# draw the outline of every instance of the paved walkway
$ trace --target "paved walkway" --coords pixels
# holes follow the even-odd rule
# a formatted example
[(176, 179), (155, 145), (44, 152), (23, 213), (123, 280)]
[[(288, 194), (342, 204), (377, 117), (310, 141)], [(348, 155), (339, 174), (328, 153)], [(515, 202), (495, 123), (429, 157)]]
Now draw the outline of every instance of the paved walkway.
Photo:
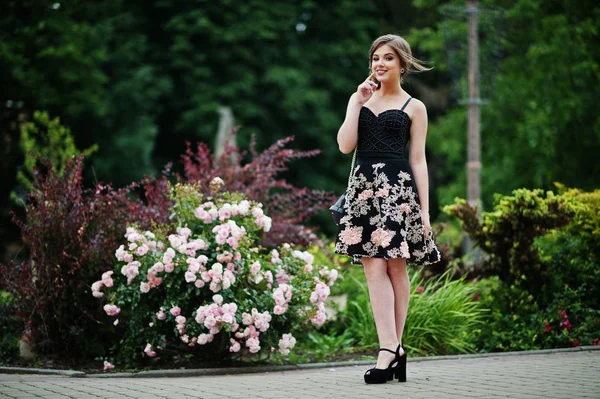
[(382, 385), (366, 385), (363, 381), (364, 366), (341, 367), (249, 374), (176, 378), (71, 378), (63, 376), (19, 375), (0, 374), (0, 398), (7, 398), (181, 398), (349, 398), (525, 398), (542, 398), (546, 399), (569, 398), (600, 398), (600, 350), (551, 353), (532, 353), (517, 355), (419, 361), (408, 361), (408, 381), (404, 383), (395, 382)]

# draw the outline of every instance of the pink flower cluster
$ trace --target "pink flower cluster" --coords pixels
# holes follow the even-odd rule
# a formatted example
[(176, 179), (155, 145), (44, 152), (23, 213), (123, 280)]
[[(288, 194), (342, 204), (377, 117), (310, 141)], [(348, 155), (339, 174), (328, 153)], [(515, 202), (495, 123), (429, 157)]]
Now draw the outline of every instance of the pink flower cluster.
[(282, 263), (279, 252), (277, 249), (273, 249), (271, 252), (271, 263), (274, 264), (278, 264)]
[(249, 214), (251, 204), (248, 200), (244, 200), (237, 204), (231, 204), (227, 203), (223, 204), (221, 208), (218, 210), (219, 218), (221, 221), (240, 215), (245, 216)]
[(194, 282), (194, 283), (197, 288), (201, 288), (205, 285), (205, 281), (201, 279), (198, 279), (198, 274), (207, 272), (206, 265), (208, 261), (208, 257), (204, 255), (201, 255), (196, 258), (191, 257), (186, 260), (188, 268), (185, 274), (185, 278), (186, 282), (190, 283)]
[(265, 232), (269, 232), (271, 228), (272, 224), (272, 219), (264, 214), (264, 211), (259, 207), (257, 206), (252, 209), (252, 213), (255, 219), (255, 222), (257, 226), (262, 227)]
[(273, 311), (274, 314), (279, 315), (283, 314), (287, 311), (289, 303), (292, 298), (292, 286), (287, 284), (283, 283), (276, 288), (273, 293), (273, 298), (276, 304)]
[(296, 339), (293, 337), (291, 333), (287, 334), (283, 334), (281, 339), (280, 339), (278, 344), (279, 348), (279, 351), (282, 355), (287, 356), (294, 347), (296, 343)]
[(108, 316), (115, 316), (119, 314), (120, 312), (120, 307), (119, 309), (116, 305), (108, 304), (103, 307), (103, 308), (105, 312), (106, 312)]
[(248, 282), (255, 284), (260, 284), (263, 280), (266, 281), (267, 289), (271, 289), (274, 279), (273, 275), (271, 271), (262, 271), (260, 262), (256, 261), (250, 265), (248, 276)]
[(262, 313), (258, 312), (257, 308), (253, 308), (250, 314), (246, 313), (247, 312), (242, 313), (242, 323), (247, 326), (253, 325), (258, 331), (262, 332), (266, 332), (270, 326), (270, 321), (272, 320), (272, 316), (266, 311)]
[(184, 254), (191, 256), (195, 256), (198, 250), (206, 250), (208, 247), (207, 243), (201, 239), (197, 239), (189, 240), (192, 233), (190, 229), (186, 227), (180, 227), (176, 229), (178, 234), (172, 234), (168, 237), (171, 247), (178, 251), (179, 253)]
[(103, 370), (106, 371), (108, 371), (114, 369), (115, 366), (109, 362), (108, 361), (104, 361), (103, 366), (104, 366)]
[(315, 276), (315, 284), (316, 282), (315, 290), (311, 293), (310, 298), (310, 302), (316, 304), (317, 310), (311, 318), (311, 323), (315, 325), (322, 325), (326, 319), (325, 306), (324, 304), (330, 293), (330, 289), (328, 285), (322, 282), (317, 278)]
[(293, 251), (292, 252), (292, 256), (302, 260), (308, 264), (312, 264), (314, 260), (314, 256), (308, 252), (306, 251), (301, 251), (295, 250)]
[(236, 280), (235, 276), (233, 272), (235, 266), (233, 263), (229, 263), (226, 269), (224, 271), (223, 265), (218, 262), (212, 265), (211, 269), (201, 272), (200, 275), (201, 278), (204, 283), (209, 283), (209, 289), (213, 292), (218, 292), (224, 289), (228, 289), (234, 284)]
[[(197, 309), (195, 319), (197, 323), (206, 327), (209, 331), (210, 335), (215, 335), (221, 330), (226, 327), (232, 331), (235, 331), (240, 327), (236, 320), (235, 314), (237, 310), (237, 304), (233, 303), (223, 304), (223, 297), (220, 295), (214, 295), (213, 298), (214, 303), (206, 306), (202, 306)], [(203, 344), (202, 341), (206, 342), (198, 336), (198, 343)]]
[(235, 333), (235, 338), (239, 341), (233, 339), (229, 342), (233, 343), (229, 351), (235, 352), (239, 351), (241, 347), (238, 342), (245, 339), (245, 345), (251, 353), (256, 353), (261, 350), (259, 337), (261, 332), (266, 332), (270, 326), (270, 322), (273, 317), (266, 311), (260, 314), (257, 309), (253, 308), (250, 315), (245, 312), (242, 314), (243, 324), (247, 326), (243, 331), (239, 331)]
[(316, 286), (315, 291), (312, 292), (310, 298), (310, 302), (313, 303), (323, 302), (327, 299), (330, 294), (330, 287), (317, 279), (317, 283)]
[(92, 295), (97, 298), (100, 298), (104, 296), (104, 293), (100, 291), (103, 286), (108, 287), (112, 287), (114, 283), (112, 276), (114, 272), (112, 271), (108, 271), (102, 274), (101, 280), (94, 282), (91, 287), (92, 291)]
[(153, 349), (152, 351), (152, 347), (150, 343), (147, 343), (146, 348), (145, 346), (144, 352), (147, 356), (151, 357), (155, 357), (157, 354)]
[(176, 325), (176, 327), (180, 335), (184, 335), (186, 332), (185, 326), (186, 322), (187, 319), (183, 316), (181, 315), (179, 315), (175, 317)]
[(159, 311), (159, 312), (156, 313), (156, 316), (158, 320), (162, 320), (161, 321), (166, 319), (167, 315), (164, 311), (165, 310), (162, 306)]
[(312, 324), (318, 326), (322, 325), (326, 321), (326, 317), (325, 306), (324, 302), (318, 302), (317, 305), (317, 310), (314, 315), (310, 318)]
[(126, 231), (125, 237), (129, 243), (127, 251), (124, 245), (120, 246), (115, 253), (117, 260), (128, 263), (132, 261), (134, 255), (143, 256), (150, 252), (153, 253), (164, 248), (164, 244), (160, 242), (155, 241), (155, 235), (149, 231), (142, 233), (138, 232), (136, 228), (132, 227), (128, 227)]
[(162, 262), (164, 269), (165, 272), (170, 273), (174, 271), (174, 264), (173, 262), (175, 258), (176, 254), (176, 253), (173, 248), (169, 247), (165, 252), (163, 255)]
[(338, 270), (336, 269), (330, 269), (326, 267), (323, 267), (319, 272), (320, 276), (328, 281), (325, 283), (329, 286), (331, 286), (334, 284), (338, 277)]
[(195, 217), (201, 220), (207, 224), (214, 222), (219, 216), (218, 208), (216, 206), (213, 202), (206, 202), (197, 207), (194, 212)]
[(285, 284), (292, 280), (292, 276), (291, 276), (280, 266), (277, 271), (275, 275), (275, 281), (276, 279), (278, 285)]
[(213, 222), (218, 219), (222, 221), (226, 220), (239, 215), (244, 216), (249, 214), (251, 203), (247, 200), (243, 200), (236, 204), (232, 204), (226, 203), (222, 205), (220, 209), (212, 202), (205, 202), (195, 209), (194, 214), (197, 218), (208, 224)]
[(142, 264), (138, 261), (132, 261), (122, 266), (121, 270), (121, 274), (127, 277), (127, 283), (128, 285), (132, 283), (133, 279), (138, 275), (139, 275), (139, 269), (141, 265)]
[(215, 226), (212, 231), (216, 236), (215, 241), (219, 244), (223, 244), (227, 243), (229, 245), (234, 249), (238, 249), (240, 241), (246, 233), (246, 229), (242, 226), (238, 226), (235, 221), (229, 220), (228, 222), (220, 225)]

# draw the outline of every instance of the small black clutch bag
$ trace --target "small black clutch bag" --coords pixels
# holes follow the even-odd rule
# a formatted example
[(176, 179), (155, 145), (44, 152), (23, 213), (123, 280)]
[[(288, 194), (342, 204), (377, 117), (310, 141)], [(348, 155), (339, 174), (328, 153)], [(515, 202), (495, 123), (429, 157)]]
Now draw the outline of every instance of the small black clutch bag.
[(334, 204), (329, 207), (329, 210), (336, 225), (339, 225), (341, 219), (345, 214), (344, 206), (346, 193), (343, 193), (336, 201)]
[[(341, 218), (345, 215), (345, 211), (344, 207), (345, 203), (346, 191), (336, 200), (336, 202), (328, 208), (336, 225), (339, 225)], [(350, 173), (348, 181), (348, 186), (349, 186), (352, 176), (356, 158), (356, 148), (353, 156), (352, 163)]]

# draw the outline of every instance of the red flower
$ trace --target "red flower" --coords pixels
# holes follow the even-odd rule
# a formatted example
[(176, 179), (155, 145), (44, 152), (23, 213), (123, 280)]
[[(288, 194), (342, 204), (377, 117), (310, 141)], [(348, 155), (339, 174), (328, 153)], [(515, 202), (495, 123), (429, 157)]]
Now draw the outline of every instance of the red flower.
[(566, 311), (567, 310), (562, 310), (561, 315), (562, 313), (563, 318), (567, 319), (568, 317)]
[(478, 300), (480, 296), (478, 293), (475, 293), (473, 297), (473, 300), (478, 301)]
[(600, 338), (596, 338), (595, 340), (594, 338), (593, 345), (596, 346), (600, 346)]
[(418, 292), (416, 293), (422, 293), (424, 291), (424, 287), (423, 286), (419, 286), (416, 291)]
[(569, 320), (567, 319), (564, 323), (564, 325), (567, 329), (569, 332), (572, 328), (572, 326)]
[(545, 328), (544, 333), (550, 333), (552, 330), (551, 324), (547, 321), (545, 323)]
[(579, 341), (578, 339), (574, 339), (573, 344), (572, 346), (575, 347), (579, 346)]

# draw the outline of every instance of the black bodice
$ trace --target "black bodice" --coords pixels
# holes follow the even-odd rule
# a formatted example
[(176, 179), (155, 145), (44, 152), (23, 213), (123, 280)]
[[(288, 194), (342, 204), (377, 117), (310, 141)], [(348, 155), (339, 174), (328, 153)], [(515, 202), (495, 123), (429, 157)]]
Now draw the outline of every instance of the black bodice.
[(408, 115), (403, 110), (409, 100), (401, 109), (390, 109), (382, 112), (377, 116), (368, 108), (363, 106), (359, 114), (357, 152), (393, 152), (404, 157), (405, 150), (410, 137), (410, 129), (411, 121)]

